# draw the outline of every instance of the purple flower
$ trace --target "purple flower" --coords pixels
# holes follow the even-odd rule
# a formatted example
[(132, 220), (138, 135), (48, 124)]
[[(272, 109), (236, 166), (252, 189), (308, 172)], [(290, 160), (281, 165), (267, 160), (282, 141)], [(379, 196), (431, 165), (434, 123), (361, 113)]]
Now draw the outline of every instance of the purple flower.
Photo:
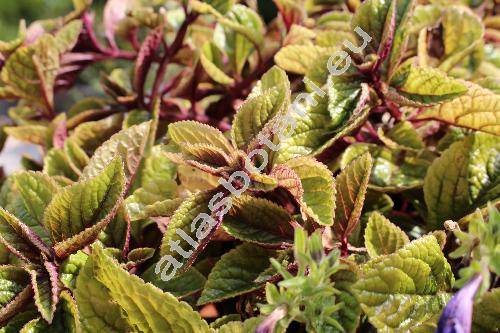
[(470, 333), (471, 329), (472, 317), (474, 298), (482, 282), (482, 275), (477, 274), (455, 294), (445, 307), (439, 320), (436, 333)]
[(281, 306), (277, 308), (256, 328), (255, 333), (274, 333), (275, 325), (276, 327), (277, 322), (286, 316), (287, 312), (285, 306)]

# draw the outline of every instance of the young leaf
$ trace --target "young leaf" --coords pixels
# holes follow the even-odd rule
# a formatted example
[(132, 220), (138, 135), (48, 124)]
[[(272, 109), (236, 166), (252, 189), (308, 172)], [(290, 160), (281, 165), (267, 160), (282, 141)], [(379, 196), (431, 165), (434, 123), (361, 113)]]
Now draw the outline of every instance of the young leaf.
[(230, 154), (233, 149), (229, 142), (219, 130), (208, 125), (193, 121), (183, 121), (170, 124), (169, 126), (168, 133), (169, 137), (178, 145), (185, 143), (193, 145), (198, 144), (208, 144), (220, 149), (224, 152)]
[[(358, 27), (371, 37), (371, 41), (367, 44), (367, 53), (377, 53), (380, 45), (387, 20), (392, 1), (374, 0), (369, 0), (360, 5), (352, 19), (351, 26), (353, 30)], [(364, 41), (360, 38), (358, 38), (358, 42), (362, 43)]]
[(36, 333), (40, 332), (63, 333), (77, 333), (81, 332), (80, 319), (76, 303), (68, 291), (62, 291), (60, 299), (59, 306), (51, 323), (50, 324), (40, 318), (37, 318), (27, 323), (20, 331), (20, 333)]
[(369, 152), (354, 160), (344, 168), (336, 178), (336, 203), (334, 229), (337, 235), (342, 239), (346, 239), (352, 232), (358, 224), (364, 202), (372, 166), (372, 159)]
[(200, 298), (197, 304), (201, 305), (213, 302), (218, 302), (233, 297), (253, 291), (263, 286), (253, 281), (270, 266), (269, 259), (276, 253), (251, 244), (245, 243), (223, 255), (211, 271), (204, 289)]
[(246, 149), (257, 138), (258, 134), (266, 128), (269, 129), (273, 126), (277, 116), (285, 113), (290, 102), (290, 84), (287, 76), (285, 72), (277, 67), (273, 67), (263, 75), (260, 82), (237, 112), (234, 120), (231, 134), (234, 145), (241, 149)]
[(228, 85), (234, 83), (234, 79), (230, 77), (224, 72), (223, 55), (219, 48), (215, 44), (211, 42), (206, 42), (202, 49), (200, 56), (200, 60), (203, 67), (209, 76), (215, 81), (221, 84)]
[(34, 292), (35, 303), (41, 315), (49, 324), (52, 322), (59, 298), (60, 289), (59, 285), (57, 267), (52, 263), (45, 261), (44, 266), (30, 271), (31, 278), (31, 282)]
[(489, 90), (472, 83), (466, 82), (468, 89), (467, 93), (460, 97), (425, 110), (417, 116), (420, 119), (436, 119), (453, 125), (482, 131), (497, 135), (500, 131), (500, 95), (494, 93)]
[(147, 333), (162, 332), (178, 332), (209, 333), (210, 329), (207, 323), (200, 317), (199, 313), (193, 311), (187, 303), (179, 302), (175, 297), (168, 293), (164, 293), (159, 289), (150, 284), (146, 283), (136, 276), (130, 275), (125, 271), (119, 267), (118, 263), (104, 253), (103, 249), (97, 246), (94, 247), (95, 273), (97, 278), (108, 290), (110, 296), (114, 303), (118, 305), (126, 316), (128, 323), (136, 330)]
[(409, 243), (409, 238), (400, 228), (393, 224), (385, 217), (377, 212), (371, 214), (366, 227), (364, 236), (365, 240), (365, 246), (369, 255), (373, 258), (381, 255), (385, 255), (393, 253), (408, 243)]
[(446, 260), (434, 236), (425, 236), (406, 245), (392, 254), (375, 258), (366, 264), (362, 276), (353, 286), (353, 290), (364, 311), (368, 316), (370, 323), (380, 330), (388, 330), (396, 332), (406, 332), (429, 321), (436, 322), (440, 312), (445, 306), (451, 295), (446, 293), (453, 286), (454, 278), (450, 266)]
[(98, 234), (112, 219), (121, 200), (124, 190), (124, 180), (123, 165), (120, 158), (114, 158), (101, 174), (96, 177), (65, 188), (55, 195), (45, 212), (44, 219), (44, 225), (49, 230), (52, 241), (56, 243), (55, 250), (59, 256), (65, 255), (94, 241)]

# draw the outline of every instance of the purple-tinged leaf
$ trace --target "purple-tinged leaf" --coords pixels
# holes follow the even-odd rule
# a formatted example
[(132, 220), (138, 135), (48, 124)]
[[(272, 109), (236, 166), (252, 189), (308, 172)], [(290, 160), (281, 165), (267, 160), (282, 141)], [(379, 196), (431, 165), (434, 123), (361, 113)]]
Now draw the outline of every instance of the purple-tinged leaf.
[(28, 263), (39, 261), (41, 253), (49, 258), (53, 257), (53, 252), (40, 238), (37, 234), (13, 215), (7, 211), (0, 207), (0, 240), (7, 248), (10, 251), (19, 258)]
[(57, 243), (54, 247), (57, 257), (62, 258), (93, 242), (115, 215), (121, 204), (125, 190), (123, 164), (118, 157), (109, 162), (109, 164), (98, 176), (65, 188), (54, 196), (44, 215), (44, 224), (50, 232), (53, 243)]
[(476, 274), (473, 278), (456, 293), (448, 303), (444, 309), (439, 320), (436, 333), (471, 333), (471, 328), (474, 298), (482, 282), (482, 274)]
[(4, 326), (10, 319), (22, 311), (22, 309), (32, 301), (33, 295), (33, 290), (31, 286), (32, 285), (28, 285), (12, 300), (10, 302), (0, 309), (0, 326)]
[(378, 50), (378, 58), (375, 63), (373, 67), (373, 72), (376, 72), (389, 55), (391, 51), (394, 39), (396, 29), (397, 7), (397, 1), (392, 1), (386, 20), (382, 37), (381, 43)]
[(144, 86), (148, 72), (150, 68), (156, 53), (157, 49), (160, 47), (163, 36), (163, 28), (164, 27), (160, 26), (150, 32), (142, 44), (138, 54), (136, 63), (135, 64), (133, 85), (134, 89), (138, 94), (138, 99), (140, 103), (144, 103)]
[(68, 136), (67, 129), (66, 124), (67, 126), (67, 122), (65, 118), (65, 116), (62, 120), (56, 123), (53, 131), (52, 138), (52, 143), (55, 148), (64, 148), (64, 144)]
[(57, 267), (53, 263), (45, 261), (44, 266), (30, 271), (32, 286), (34, 294), (35, 303), (41, 315), (48, 323), (52, 322), (59, 298), (60, 288), (59, 288)]

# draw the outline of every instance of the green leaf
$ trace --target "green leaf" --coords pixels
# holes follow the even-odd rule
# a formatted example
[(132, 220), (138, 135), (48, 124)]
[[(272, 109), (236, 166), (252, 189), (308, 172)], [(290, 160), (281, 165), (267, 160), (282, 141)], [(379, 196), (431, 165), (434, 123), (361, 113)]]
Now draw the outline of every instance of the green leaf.
[[(205, 231), (208, 227), (212, 228), (215, 226), (205, 225), (204, 222), (209, 222), (210, 211), (208, 205), (214, 193), (208, 191), (206, 192), (199, 192), (192, 195), (185, 200), (175, 212), (170, 219), (169, 226), (163, 237), (161, 247), (160, 254), (163, 256), (170, 255), (184, 265), (188, 262), (188, 259), (183, 257), (176, 251), (172, 249), (170, 242), (179, 242), (181, 247), (184, 248), (188, 247), (187, 251), (191, 252), (192, 248), (178, 233), (178, 230), (182, 230), (194, 240), (198, 240), (201, 241), (204, 237), (200, 236), (207, 236)], [(203, 216), (202, 221), (198, 218), (199, 214), (208, 214)]]
[(231, 134), (232, 139), (234, 143), (238, 148), (245, 149), (253, 145), (259, 133), (263, 132), (265, 129), (270, 130), (275, 123), (278, 116), (282, 115), (286, 112), (290, 102), (290, 84), (286, 73), (282, 70), (275, 66), (263, 75), (260, 81), (237, 112), (234, 119)]
[(391, 79), (389, 89), (387, 96), (401, 105), (416, 106), (426, 106), (453, 99), (467, 92), (467, 87), (460, 81), (447, 76), (444, 72), (430, 67), (420, 67), (414, 66), (411, 62), (407, 62), (399, 67)]
[(55, 36), (55, 40), (59, 54), (62, 54), (71, 51), (75, 45), (77, 41), (82, 28), (82, 20), (73, 20), (64, 26), (56, 32)]
[(473, 331), (482, 333), (493, 332), (500, 329), (500, 311), (498, 305), (500, 301), (500, 288), (494, 288), (489, 291), (483, 295), (479, 301), (474, 304), (473, 321)]
[(64, 142), (64, 151), (67, 155), (70, 166), (76, 171), (81, 172), (87, 165), (89, 161), (89, 158), (85, 151), (72, 140), (69, 139)]
[(5, 321), (19, 314), (20, 310), (21, 309), (25, 308), (26, 304), (32, 303), (33, 295), (33, 290), (31, 285), (27, 285), (22, 291), (18, 293), (16, 297), (14, 298), (7, 304), (0, 309), (0, 320)]
[(397, 123), (394, 127), (389, 130), (388, 132), (384, 133), (379, 128), (378, 135), (379, 133), (379, 138), (383, 141), (385, 145), (392, 149), (399, 148), (411, 150), (417, 150), (425, 148), (424, 142), (417, 131), (409, 121), (402, 121)]
[(224, 16), (211, 6), (196, 0), (191, 0), (190, 4), (195, 11), (204, 14), (210, 14), (214, 16), (220, 25), (215, 29), (214, 36), (215, 43), (229, 56), (231, 63), (237, 74), (240, 74), (249, 56), (254, 49), (259, 49), (263, 39), (264, 28), (262, 20), (258, 14), (248, 7), (238, 4), (234, 5)]
[(421, 187), (428, 168), (433, 160), (434, 155), (428, 152), (411, 152), (399, 149), (391, 149), (373, 144), (356, 143), (349, 146), (343, 153), (340, 163), (341, 168), (344, 168), (354, 159), (368, 152), (373, 156), (373, 166), (369, 186), (371, 188), (378, 191), (389, 192), (399, 192), (414, 188)]
[(140, 188), (136, 189), (133, 194), (126, 199), (126, 204), (127, 210), (130, 215), (132, 221), (146, 218), (152, 216), (168, 216), (163, 214), (155, 215), (151, 215), (160, 213), (164, 208), (168, 208), (170, 203), (174, 203), (170, 199), (174, 198), (176, 194), (177, 184), (175, 180), (177, 168), (175, 164), (170, 161), (166, 154), (162, 151), (161, 146), (154, 146), (151, 151), (150, 155), (144, 160), (144, 165), (142, 169), (140, 180)]
[(14, 176), (17, 188), (20, 193), (26, 208), (32, 217), (41, 225), (43, 225), (43, 216), (46, 208), (52, 199), (53, 196), (59, 191), (60, 187), (48, 176), (39, 172), (26, 171), (15, 175)]
[[(77, 145), (87, 152), (90, 153), (94, 151), (114, 134), (121, 129), (123, 118), (123, 114), (116, 114), (97, 121), (88, 121), (78, 125), (70, 135), (69, 139), (74, 141), (76, 145)], [(76, 116), (68, 120), (68, 127), (71, 127), (73, 120), (79, 116)]]
[(241, 73), (249, 57), (254, 50), (260, 51), (261, 44), (263, 41), (264, 30), (263, 23), (259, 15), (250, 8), (236, 3), (224, 18), (217, 14), (216, 17), (222, 28), (216, 28), (214, 38), (220, 49), (224, 50), (229, 57), (231, 64), (237, 74)]
[(17, 296), (30, 282), (29, 276), (24, 269), (15, 266), (5, 265), (0, 265), (0, 306), (3, 307), (5, 306)]
[[(372, 38), (367, 47), (367, 53), (377, 53), (381, 42), (389, 11), (392, 1), (378, 0), (369, 0), (362, 3), (357, 9), (351, 21), (351, 26), (353, 30), (357, 27), (361, 28), (362, 30)], [(358, 42), (363, 42), (363, 40), (358, 37)]]
[[(327, 47), (315, 45), (287, 45), (279, 50), (274, 57), (274, 59), (277, 65), (286, 71), (298, 74), (305, 75), (311, 71), (317, 60), (325, 56), (333, 54), (336, 48), (332, 47)], [(326, 65), (322, 68), (326, 70)]]
[(438, 5), (434, 4), (427, 5), (418, 5), (415, 9), (409, 23), (409, 33), (418, 33), (420, 30), (434, 26), (436, 26), (441, 17), (441, 9)]
[(59, 287), (57, 267), (52, 263), (45, 261), (44, 266), (30, 271), (32, 288), (33, 287), (35, 303), (42, 317), (50, 324), (53, 320), (59, 298), (60, 291)]
[(274, 159), (274, 163), (282, 163), (292, 158), (307, 155), (312, 155), (317, 156), (330, 147), (340, 139), (348, 134), (363, 124), (369, 115), (370, 108), (366, 106), (369, 94), (369, 90), (367, 84), (362, 84), (360, 93), (355, 109), (345, 109), (348, 113), (348, 115), (341, 114), (339, 117), (346, 120), (343, 123), (339, 124), (332, 119), (328, 108), (329, 99), (338, 97), (340, 101), (350, 97), (348, 92), (345, 97), (337, 91), (336, 95), (320, 97), (314, 94), (313, 96), (318, 105), (306, 108), (305, 116), (299, 114), (294, 112), (292, 116), (295, 120), (297, 124), (296, 128), (291, 133), (287, 134), (287, 138), (280, 142), (281, 147)]
[(186, 272), (179, 275), (166, 282), (161, 279), (160, 275), (154, 272), (154, 265), (141, 276), (145, 282), (151, 283), (165, 292), (168, 292), (178, 298), (183, 298), (194, 294), (202, 290), (206, 282), (206, 278), (199, 271), (192, 267), (187, 270)]
[(331, 119), (331, 127), (334, 128), (339, 127), (347, 121), (351, 115), (351, 111), (355, 109), (360, 97), (362, 90), (361, 80), (357, 76), (351, 75), (342, 75), (338, 76), (334, 75), (329, 75), (327, 84), (329, 100), (328, 103), (328, 109)]
[(34, 310), (30, 309), (30, 310), (25, 311), (17, 314), (11, 319), (9, 321), (5, 326), (0, 329), (0, 333), (19, 333), (23, 326), (35, 318), (39, 316), (36, 310)]
[(71, 255), (67, 258), (61, 263), (59, 272), (60, 274), (60, 280), (64, 285), (66, 287), (73, 291), (74, 291), (76, 284), (77, 278), (85, 265), (87, 261), (88, 255), (82, 251), (79, 251)]
[[(300, 182), (300, 188), (298, 192), (299, 198), (295, 197), (301, 205), (303, 215), (310, 217), (317, 223), (321, 225), (328, 226), (333, 224), (333, 220), (335, 207), (335, 186), (333, 176), (326, 166), (312, 158), (304, 157), (299, 157), (286, 162), (286, 166), (292, 169), (297, 176)], [(283, 184), (283, 179), (279, 181)]]
[(5, 127), (4, 130), (7, 135), (11, 136), (16, 139), (21, 141), (38, 145), (45, 146), (46, 142), (48, 129), (46, 126), (34, 124), (24, 125), (19, 126)]
[(406, 332), (431, 320), (437, 320), (436, 314), (439, 314), (452, 295), (445, 293), (451, 289), (454, 279), (450, 266), (446, 260), (434, 236), (425, 236), (406, 245), (392, 254), (377, 257), (365, 264), (361, 278), (353, 285), (353, 290), (364, 311), (368, 316), (370, 323), (378, 329), (383, 331)]
[(36, 318), (28, 323), (21, 329), (20, 333), (40, 333), (44, 332), (51, 333), (77, 333), (81, 332), (81, 328), (79, 315), (76, 303), (69, 292), (63, 291), (61, 294), (61, 298), (59, 307), (54, 316), (52, 323), (50, 324), (40, 318)]
[(292, 219), (285, 209), (265, 199), (246, 196), (240, 196), (242, 197), (233, 199), (232, 208), (224, 218), (222, 225), (223, 229), (230, 235), (241, 240), (262, 245), (270, 245), (279, 246), (285, 243), (293, 243), (293, 229), (289, 223)]
[(359, 324), (361, 312), (361, 307), (353, 293), (352, 286), (358, 279), (358, 268), (352, 269), (353, 266), (349, 265), (350, 269), (342, 270), (339, 271), (333, 275), (333, 279), (335, 282), (335, 287), (339, 292), (337, 296), (339, 302), (343, 302), (344, 306), (339, 309), (338, 314), (338, 321), (342, 326), (346, 332), (352, 333), (356, 332)]
[(336, 178), (336, 203), (334, 229), (339, 238), (346, 239), (357, 226), (362, 210), (366, 193), (372, 167), (372, 159), (369, 153), (366, 153), (349, 163), (340, 173)]
[(438, 229), (446, 219), (457, 220), (471, 212), (476, 208), (485, 204), (490, 200), (497, 198), (500, 192), (500, 175), (499, 156), (500, 144), (495, 136), (477, 132), (460, 141), (453, 143), (450, 148), (443, 152), (442, 156), (434, 161), (428, 171), (424, 183), (424, 193), (428, 211), (427, 222), (431, 228)]
[(91, 243), (96, 239), (100, 231), (108, 224), (115, 214), (121, 200), (124, 189), (124, 181), (123, 165), (120, 158), (114, 158), (99, 176), (89, 180), (80, 182), (65, 188), (56, 194), (47, 208), (44, 217), (44, 225), (49, 230), (52, 241), (56, 244), (55, 249), (57, 256), (62, 256)]
[(208, 277), (207, 283), (197, 304), (201, 305), (213, 302), (217, 302), (256, 290), (263, 286), (253, 281), (270, 266), (269, 259), (276, 253), (248, 243), (245, 243), (223, 255), (213, 268)]
[(468, 8), (464, 6), (451, 6), (445, 9), (442, 20), (443, 32), (444, 58), (439, 67), (443, 71), (448, 72), (468, 55), (472, 53), (482, 40), (484, 28), (480, 18)]
[(215, 44), (211, 42), (206, 42), (201, 51), (200, 58), (201, 63), (206, 72), (215, 82), (226, 85), (233, 84), (234, 80), (224, 72), (223, 55), (219, 48)]
[(186, 303), (178, 301), (175, 297), (168, 293), (164, 293), (159, 289), (150, 284), (146, 283), (137, 276), (130, 275), (120, 267), (116, 261), (106, 255), (100, 247), (95, 246), (94, 250), (95, 268), (94, 268), (97, 279), (107, 288), (111, 298), (121, 309), (126, 316), (128, 322), (135, 330), (147, 333), (162, 332), (189, 332), (198, 333), (211, 331), (207, 323), (200, 317), (199, 313), (195, 311)]
[(37, 263), (40, 259), (40, 254), (42, 253), (48, 257), (52, 257), (52, 252), (44, 242), (27, 226), (20, 221), (12, 214), (0, 207), (0, 240), (7, 249), (15, 255), (27, 263), (33, 262)]
[(231, 8), (234, 4), (235, 0), (202, 0), (207, 3), (215, 9), (222, 14), (226, 14)]
[(436, 119), (453, 125), (482, 131), (497, 135), (500, 131), (500, 112), (497, 111), (500, 109), (500, 95), (494, 93), (489, 90), (472, 83), (466, 82), (468, 89), (466, 94), (451, 101), (443, 103), (428, 109), (418, 115), (418, 119)]
[(217, 332), (220, 333), (238, 333), (255, 332), (259, 324), (263, 321), (264, 317), (253, 317), (248, 319), (243, 322), (236, 321), (232, 321), (220, 327)]
[(86, 180), (97, 176), (102, 173), (105, 168), (119, 155), (124, 164), (125, 176), (127, 187), (131, 185), (132, 180), (136, 174), (139, 168), (147, 141), (150, 128), (150, 122), (146, 122), (121, 131), (113, 136), (96, 150), (89, 162), (87, 166), (83, 171), (81, 179)]
[(194, 121), (182, 121), (169, 124), (168, 134), (172, 141), (178, 145), (185, 143), (194, 145), (197, 144), (208, 144), (220, 149), (224, 152), (230, 154), (233, 149), (226, 137), (217, 129), (205, 124)]
[[(389, 57), (389, 73), (392, 73), (394, 69), (398, 66), (405, 53), (410, 33), (410, 22), (414, 14), (414, 7), (417, 2), (412, 0), (399, 0), (395, 3), (396, 7), (395, 30)], [(387, 20), (386, 25), (391, 22)], [(387, 19), (389, 19), (388, 15)]]
[[(6, 195), (4, 200), (0, 200), (0, 206), (2, 207), (16, 217), (39, 236), (46, 244), (50, 244), (50, 239), (47, 232), (43, 227), (43, 225), (39, 224), (33, 215), (29, 213), (27, 208), (15, 183), (14, 175), (8, 178), (4, 183), (1, 190)], [(0, 196), (2, 196), (1, 192)]]
[(385, 217), (377, 212), (373, 212), (370, 216), (368, 223), (365, 230), (365, 246), (369, 255), (373, 258), (381, 255), (385, 255), (393, 253), (408, 243), (409, 243), (409, 238), (400, 228), (393, 224)]
[(65, 153), (63, 149), (57, 148), (52, 148), (44, 158), (44, 165), (43, 172), (49, 176), (62, 176), (71, 181), (76, 181), (79, 176), (77, 172), (71, 167), (71, 163), (68, 157)]
[(47, 109), (53, 109), (53, 88), (57, 72), (59, 68), (59, 55), (55, 38), (51, 35), (45, 34), (34, 43), (35, 44), (18, 48), (7, 60), (0, 73), (0, 77), (3, 82), (7, 84), (10, 92), (19, 97), (37, 103)]
[(74, 293), (81, 319), (82, 329), (84, 333), (92, 333), (98, 331), (113, 333), (119, 333), (129, 331), (130, 327), (121, 315), (119, 306), (113, 302), (106, 287), (102, 283), (98, 281), (94, 272), (96, 265), (94, 256), (90, 256), (78, 275), (76, 282), (76, 286)]

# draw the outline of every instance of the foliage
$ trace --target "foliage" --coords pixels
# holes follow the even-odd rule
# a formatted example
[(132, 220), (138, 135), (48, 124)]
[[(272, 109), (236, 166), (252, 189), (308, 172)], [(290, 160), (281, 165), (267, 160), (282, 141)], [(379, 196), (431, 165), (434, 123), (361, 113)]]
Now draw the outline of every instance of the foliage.
[[(487, 332), (499, 330), (500, 116), (500, 58), (497, 7), (492, 1), (347, 0), (251, 1), (217, 0), (108, 0), (102, 9), (88, 0), (73, 0), (73, 8), (63, 16), (20, 25), (18, 36), (0, 43), (0, 99), (8, 101), (8, 118), (0, 118), (0, 150), (6, 138), (40, 146), (42, 161), (22, 156), (23, 169), (0, 178), (0, 332), (360, 332), (427, 332), (461, 326), (462, 331)], [(86, 85), (86, 74), (102, 71)], [(86, 98), (67, 99), (75, 93)]]

